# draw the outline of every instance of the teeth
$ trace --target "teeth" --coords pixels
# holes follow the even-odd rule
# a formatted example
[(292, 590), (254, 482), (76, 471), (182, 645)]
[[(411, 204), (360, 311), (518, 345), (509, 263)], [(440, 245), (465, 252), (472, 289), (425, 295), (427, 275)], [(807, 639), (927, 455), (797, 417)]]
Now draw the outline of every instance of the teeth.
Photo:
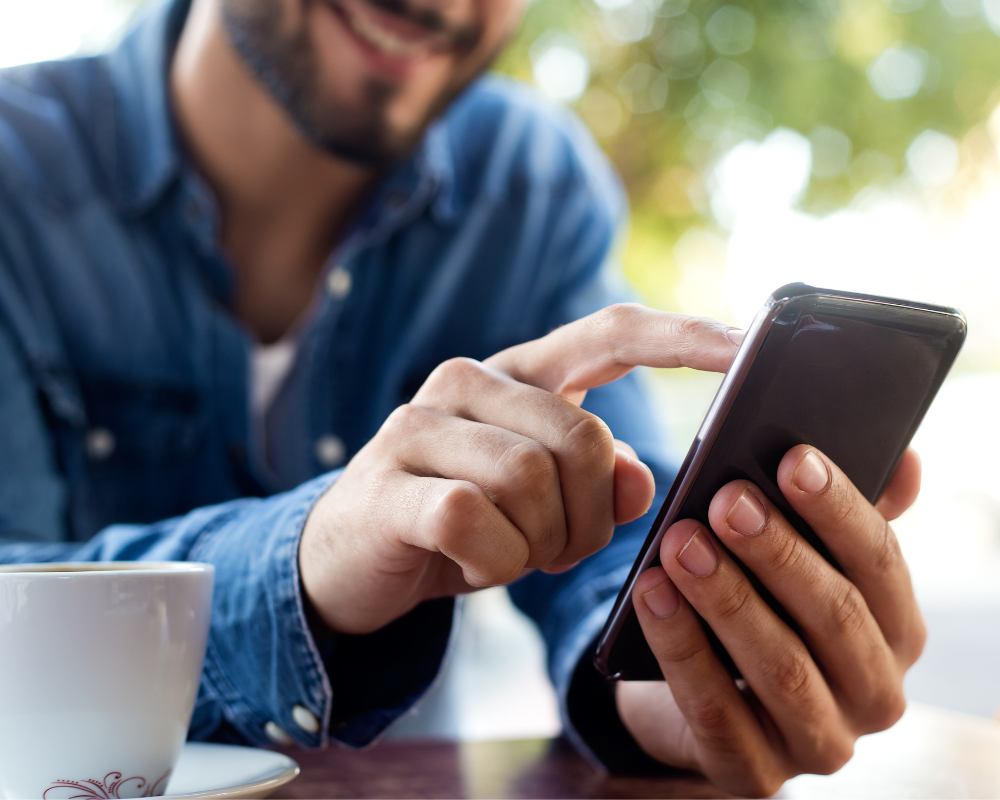
[(426, 52), (428, 48), (426, 43), (410, 41), (404, 39), (391, 32), (363, 14), (346, 13), (344, 17), (352, 29), (356, 33), (367, 42), (391, 57), (403, 59), (416, 57)]

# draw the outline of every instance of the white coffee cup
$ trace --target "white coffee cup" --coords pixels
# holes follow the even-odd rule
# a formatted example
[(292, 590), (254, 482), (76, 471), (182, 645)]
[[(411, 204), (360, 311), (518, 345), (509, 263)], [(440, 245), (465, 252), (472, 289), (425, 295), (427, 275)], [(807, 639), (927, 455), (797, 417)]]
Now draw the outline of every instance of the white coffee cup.
[(123, 562), (119, 563), (0, 565), (0, 796), (11, 798), (124, 798), (163, 794), (183, 746), (198, 689), (208, 636), (214, 567), (198, 563)]

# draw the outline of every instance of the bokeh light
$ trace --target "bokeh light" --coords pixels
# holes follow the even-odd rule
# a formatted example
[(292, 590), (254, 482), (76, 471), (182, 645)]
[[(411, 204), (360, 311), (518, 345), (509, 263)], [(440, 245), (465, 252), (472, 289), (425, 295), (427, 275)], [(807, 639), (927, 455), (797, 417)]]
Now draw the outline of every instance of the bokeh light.
[(135, 10), (138, 3), (124, 0), (0, 0), (0, 68), (41, 60), (60, 58), (81, 52), (92, 52), (100, 49), (119, 32)]
[(575, 39), (558, 32), (552, 32), (539, 38), (531, 48), (532, 73), (534, 81), (544, 94), (559, 102), (572, 102), (581, 97), (587, 87), (590, 73), (590, 64)]

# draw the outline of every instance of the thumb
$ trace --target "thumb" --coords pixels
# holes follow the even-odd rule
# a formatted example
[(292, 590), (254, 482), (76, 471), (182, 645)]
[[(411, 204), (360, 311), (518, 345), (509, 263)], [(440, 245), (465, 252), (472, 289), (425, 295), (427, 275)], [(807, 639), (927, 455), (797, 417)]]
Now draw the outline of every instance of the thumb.
[(655, 481), (651, 470), (636, 455), (634, 450), (626, 443), (615, 440), (616, 457), (614, 472), (614, 510), (615, 524), (620, 525), (634, 520), (646, 513), (652, 504), (655, 494)]

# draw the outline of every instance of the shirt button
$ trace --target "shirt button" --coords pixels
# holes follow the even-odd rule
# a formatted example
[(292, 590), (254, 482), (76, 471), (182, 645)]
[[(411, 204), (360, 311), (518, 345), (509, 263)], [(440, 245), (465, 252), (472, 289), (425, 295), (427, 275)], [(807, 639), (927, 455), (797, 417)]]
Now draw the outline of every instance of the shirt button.
[(275, 743), (282, 746), (290, 746), (295, 743), (291, 736), (273, 721), (268, 721), (264, 727), (264, 731), (268, 738)]
[(319, 733), (320, 725), (318, 718), (310, 711), (302, 705), (295, 705), (292, 710), (292, 716), (297, 725), (304, 731), (311, 734)]
[(101, 427), (96, 427), (91, 429), (86, 433), (84, 441), (84, 447), (86, 455), (91, 459), (97, 461), (103, 461), (110, 457), (114, 452), (116, 445), (116, 441), (114, 436), (108, 429)]
[(352, 287), (352, 277), (350, 272), (342, 266), (338, 265), (328, 274), (327, 281), (327, 289), (331, 297), (336, 300), (344, 300), (349, 294)]
[(346, 452), (346, 448), (344, 442), (338, 437), (334, 435), (326, 435), (321, 437), (316, 441), (315, 448), (315, 455), (317, 460), (322, 466), (330, 468), (336, 467), (342, 464), (345, 458)]

